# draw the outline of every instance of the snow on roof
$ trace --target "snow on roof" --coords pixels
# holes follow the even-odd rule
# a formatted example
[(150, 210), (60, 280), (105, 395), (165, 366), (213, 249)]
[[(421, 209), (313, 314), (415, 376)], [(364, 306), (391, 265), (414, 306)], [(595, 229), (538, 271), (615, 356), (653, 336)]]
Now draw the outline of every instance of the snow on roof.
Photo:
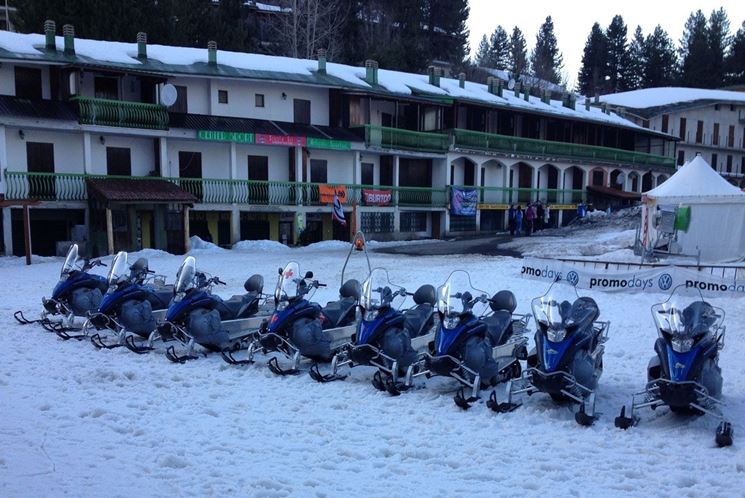
[[(378, 87), (374, 88), (365, 81), (365, 68), (329, 62), (326, 67), (328, 75), (348, 86), (363, 90), (401, 95), (420, 95), (471, 100), (501, 107), (516, 108), (532, 112), (558, 115), (570, 119), (590, 120), (660, 135), (640, 127), (614, 113), (606, 114), (596, 107), (586, 110), (578, 98), (576, 109), (565, 108), (560, 101), (551, 101), (547, 104), (537, 97), (529, 96), (528, 101), (505, 88), (502, 97), (489, 93), (486, 85), (470, 82), (465, 82), (465, 88), (460, 88), (458, 80), (441, 77), (439, 86), (431, 85), (427, 75), (380, 69), (378, 73)], [(203, 74), (208, 60), (207, 49), (148, 44), (148, 58), (145, 62), (137, 58), (137, 43), (103, 41), (75, 38), (76, 57), (87, 58), (84, 62), (147, 70), (153, 72)], [(296, 81), (298, 75), (311, 84), (333, 86), (333, 81), (321, 77), (317, 71), (319, 62), (313, 60), (226, 51), (219, 50), (217, 59), (220, 66), (242, 70), (267, 72), (274, 78), (284, 73)], [(0, 31), (0, 49), (10, 52), (17, 59), (58, 60), (64, 43), (63, 37), (56, 37), (57, 53), (51, 53), (45, 50), (45, 37), (41, 34), (24, 34)], [(261, 78), (260, 74), (243, 75), (247, 78)], [(241, 77), (240, 73), (222, 77)], [(162, 68), (157, 62), (168, 66)]]
[(689, 202), (693, 199), (700, 199), (705, 202), (740, 202), (745, 203), (745, 193), (731, 184), (713, 169), (701, 156), (697, 155), (694, 159), (688, 162), (661, 185), (645, 193), (647, 197), (656, 199), (663, 202)]
[(661, 88), (650, 88), (605, 95), (600, 97), (601, 101), (613, 105), (636, 109), (643, 109), (687, 103), (705, 100), (709, 101), (713, 100), (717, 101), (738, 102), (745, 103), (745, 92), (675, 87), (663, 87)]

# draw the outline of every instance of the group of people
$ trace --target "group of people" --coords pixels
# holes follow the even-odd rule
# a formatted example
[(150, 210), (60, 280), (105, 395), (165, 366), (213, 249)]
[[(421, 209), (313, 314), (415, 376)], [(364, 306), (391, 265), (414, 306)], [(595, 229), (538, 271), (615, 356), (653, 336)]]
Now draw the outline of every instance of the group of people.
[(530, 235), (535, 231), (551, 227), (550, 207), (548, 204), (544, 205), (541, 201), (533, 202), (529, 202), (526, 206), (524, 212), (520, 204), (511, 204), (508, 213), (510, 235)]

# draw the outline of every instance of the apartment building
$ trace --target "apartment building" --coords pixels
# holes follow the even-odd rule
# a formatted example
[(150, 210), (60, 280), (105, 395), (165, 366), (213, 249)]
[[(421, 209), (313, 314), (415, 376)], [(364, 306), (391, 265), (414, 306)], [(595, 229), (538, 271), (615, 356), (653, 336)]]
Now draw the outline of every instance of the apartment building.
[[(0, 33), (0, 185), (4, 253), (21, 254), (24, 247), (23, 209), (29, 211), (31, 245), (35, 254), (55, 254), (57, 241), (84, 240), (91, 255), (150, 247), (176, 252), (186, 251), (190, 234), (227, 246), (245, 239), (271, 239), (290, 244), (336, 238), (349, 241), (351, 229), (362, 229), (371, 239), (408, 239), (503, 229), (509, 204), (540, 200), (555, 205), (556, 222), (565, 221), (590, 188), (639, 193), (664, 181), (673, 172), (676, 137), (666, 133), (644, 128), (606, 109), (567, 93), (559, 100), (518, 83), (508, 89), (495, 77), (486, 85), (445, 77), (434, 67), (425, 76), (381, 69), (371, 59), (362, 68), (329, 63), (321, 50), (316, 61), (220, 51), (212, 41), (206, 49), (149, 45), (144, 32), (132, 43), (75, 39), (74, 28), (66, 24), (60, 37), (55, 24), (48, 20), (43, 34)], [(459, 210), (451, 201), (454, 195), (465, 190), (478, 209)], [(346, 227), (332, 221), (332, 201), (337, 196), (349, 220)]]

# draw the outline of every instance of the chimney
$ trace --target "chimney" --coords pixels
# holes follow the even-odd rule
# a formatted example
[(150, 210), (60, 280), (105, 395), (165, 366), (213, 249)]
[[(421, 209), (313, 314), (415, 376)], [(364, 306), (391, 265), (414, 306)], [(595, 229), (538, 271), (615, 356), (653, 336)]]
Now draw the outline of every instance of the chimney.
[(517, 81), (514, 86), (514, 93), (516, 98), (519, 98), (520, 96), (521, 89), (522, 85), (521, 82)]
[(600, 104), (600, 95), (597, 91), (595, 94), (594, 103), (596, 104)]
[(373, 85), (378, 85), (378, 65), (377, 61), (370, 59), (365, 61), (366, 76), (365, 79), (368, 84)]
[(428, 70), (428, 76), (429, 76), (428, 80), (429, 84), (435, 86), (440, 87), (440, 78), (439, 69), (434, 66), (429, 65)]
[(213, 66), (217, 66), (217, 45), (216, 41), (210, 40), (207, 45), (208, 51), (208, 64)]
[(550, 95), (549, 91), (544, 89), (545, 90), (542, 90), (541, 98), (542, 102), (548, 105), (550, 105)]
[(56, 25), (55, 21), (51, 20), (47, 20), (44, 22), (45, 42), (45, 48), (48, 50), (56, 51), (56, 41), (55, 37), (56, 33)]
[(66, 23), (63, 27), (64, 45), (64, 55), (75, 55), (74, 40), (75, 35), (74, 26)]
[(317, 72), (320, 74), (326, 74), (327, 50), (322, 48), (317, 50), (318, 68)]
[(585, 101), (584, 99), (585, 106), (585, 110), (589, 112), (590, 110), (591, 105), (591, 101), (589, 97), (585, 96)]
[(526, 102), (529, 102), (530, 92), (531, 92), (531, 88), (529, 85), (525, 85), (523, 93), (523, 97)]
[(575, 94), (574, 93), (570, 93), (568, 97), (568, 100), (569, 106), (572, 110), (576, 110), (576, 100), (577, 98)]
[(488, 78), (487, 76), (487, 89), (488, 93), (493, 94), (494, 92), (494, 77), (489, 76)]
[(136, 37), (138, 52), (137, 58), (141, 60), (147, 60), (147, 34), (144, 32), (138, 32)]
[(608, 104), (605, 102), (604, 101), (601, 105), (602, 112), (605, 114), (609, 114), (608, 108)]
[(461, 88), (465, 88), (465, 81), (466, 77), (465, 73), (462, 72), (458, 74), (459, 86)]

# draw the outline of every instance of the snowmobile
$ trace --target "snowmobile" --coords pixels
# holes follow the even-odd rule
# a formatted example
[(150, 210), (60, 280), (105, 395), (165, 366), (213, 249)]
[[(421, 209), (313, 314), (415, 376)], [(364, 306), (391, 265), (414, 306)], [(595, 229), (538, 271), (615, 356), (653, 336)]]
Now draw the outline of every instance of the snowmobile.
[(218, 352), (228, 348), (234, 348), (242, 341), (252, 338), (270, 312), (263, 304), (267, 298), (263, 291), (264, 278), (256, 273), (244, 282), (245, 294), (233, 296), (225, 301), (211, 291), (214, 285), (226, 285), (218, 277), (197, 271), (195, 258), (187, 255), (178, 270), (173, 299), (166, 313), (164, 322), (151, 333), (145, 346), (138, 346), (129, 339), (126, 346), (134, 352), (142, 353), (153, 349), (154, 342), (158, 340), (165, 342), (174, 340), (185, 346), (188, 351), (180, 356), (172, 345), (166, 349), (166, 357), (173, 362), (180, 363), (199, 357), (193, 354), (196, 344), (211, 352)]
[(269, 360), (268, 365), (271, 371), (279, 375), (298, 374), (301, 356), (317, 362), (330, 362), (340, 348), (350, 342), (356, 328), (357, 315), (356, 310), (362, 288), (357, 280), (351, 279), (344, 283), (339, 290), (340, 300), (330, 302), (324, 307), (310, 301), (315, 290), (326, 285), (314, 280), (310, 271), (301, 276), (298, 263), (290, 262), (283, 268), (279, 268), (279, 277), (274, 297), (275, 309), (270, 319), (263, 322), (259, 331), (258, 338), (248, 346), (248, 360), (237, 360), (230, 349), (222, 351), (225, 361), (232, 364), (252, 362), (254, 353), (259, 350), (265, 353), (272, 352), (280, 352), (292, 361), (290, 369), (282, 369), (276, 356)]
[[(146, 339), (155, 328), (157, 323), (156, 319), (167, 308), (173, 293), (173, 285), (165, 285), (165, 277), (152, 278), (155, 272), (149, 269), (147, 258), (139, 258), (132, 266), (128, 264), (126, 252), (120, 251), (114, 258), (107, 278), (108, 289), (96, 311), (90, 313), (83, 327), (83, 336), (73, 336), (69, 338), (78, 338), (87, 336), (90, 330), (107, 331), (116, 337), (116, 343), (106, 343), (98, 331), (90, 337), (91, 343), (99, 349), (110, 349), (123, 346), (129, 332)], [(161, 311), (156, 316), (155, 311)]]
[[(387, 271), (376, 267), (363, 283), (360, 304), (361, 318), (352, 342), (333, 358), (331, 364), (332, 374), (321, 375), (316, 364), (311, 368), (310, 375), (319, 382), (342, 380), (347, 376), (336, 373), (341, 366), (368, 365), (378, 369), (373, 378), (373, 385), (378, 389), (396, 395), (412, 386), (413, 378), (424, 373), (420, 367), (422, 355), (433, 341), (437, 323), (437, 316), (435, 312), (436, 290), (432, 285), (423, 285), (413, 294), (390, 282)], [(405, 310), (400, 309), (407, 296), (413, 296), (414, 306)], [(404, 382), (397, 380), (403, 376)]]
[(467, 409), (479, 398), (479, 392), (483, 387), (492, 386), (520, 375), (521, 369), (519, 360), (527, 355), (527, 339), (522, 335), (531, 316), (513, 314), (516, 307), (516, 300), (513, 292), (502, 290), (489, 299), (487, 292), (473, 288), (468, 272), (457, 270), (451, 274), (445, 284), (438, 289), (437, 307), (440, 321), (431, 352), (424, 356), (427, 378), (435, 375), (453, 377), (470, 390), (470, 395), (467, 399), (462, 386), (453, 399), (460, 408)]
[(579, 297), (574, 286), (558, 281), (551, 284), (545, 295), (532, 300), (532, 309), (537, 325), (535, 336), (535, 348), (529, 355), (527, 361), (528, 367), (520, 378), (507, 383), (507, 402), (497, 403), (496, 392), (492, 393), (487, 405), (496, 412), (507, 412), (519, 407), (513, 401), (514, 396), (523, 393), (530, 395), (539, 392), (547, 393), (556, 403), (575, 402), (579, 408), (574, 417), (579, 425), (591, 426), (595, 419), (595, 401), (597, 385), (603, 369), (604, 344), (607, 340), (610, 322), (598, 321), (599, 309), (595, 301), (588, 297)]
[(636, 424), (639, 419), (635, 411), (645, 407), (656, 408), (666, 406), (673, 412), (691, 415), (710, 414), (720, 420), (715, 435), (716, 444), (721, 447), (733, 445), (733, 431), (731, 423), (725, 420), (720, 411), (723, 379), (719, 365), (719, 351), (723, 348), (726, 328), (723, 324), (725, 312), (705, 301), (699, 290), (687, 289), (683, 286), (677, 286), (666, 302), (653, 305), (651, 309), (659, 336), (654, 345), (655, 355), (650, 359), (647, 369), (647, 384), (644, 390), (633, 394), (630, 410), (630, 416), (626, 416), (626, 406), (622, 407), (620, 415), (615, 419), (616, 427), (626, 429)]
[(84, 319), (90, 311), (95, 311), (101, 303), (102, 298), (108, 287), (107, 278), (88, 272), (93, 268), (106, 265), (99, 260), (80, 259), (77, 244), (73, 244), (68, 251), (61, 271), (59, 280), (53, 290), (51, 298), (42, 298), (43, 309), (39, 320), (27, 320), (21, 311), (15, 311), (14, 316), (18, 322), (22, 324), (39, 323), (50, 331), (65, 334), (69, 331), (82, 329)]

